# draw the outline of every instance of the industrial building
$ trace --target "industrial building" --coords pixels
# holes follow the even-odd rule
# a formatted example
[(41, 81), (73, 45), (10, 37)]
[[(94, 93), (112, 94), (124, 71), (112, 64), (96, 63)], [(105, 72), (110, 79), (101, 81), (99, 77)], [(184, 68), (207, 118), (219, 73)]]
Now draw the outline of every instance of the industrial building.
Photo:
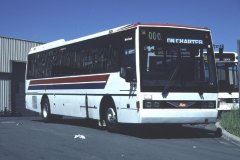
[(27, 115), (32, 114), (25, 109), (25, 74), (27, 58), (27, 54), (33, 46), (37, 46), (44, 43), (31, 41), (12, 38), (4, 37), (0, 36), (0, 115)]

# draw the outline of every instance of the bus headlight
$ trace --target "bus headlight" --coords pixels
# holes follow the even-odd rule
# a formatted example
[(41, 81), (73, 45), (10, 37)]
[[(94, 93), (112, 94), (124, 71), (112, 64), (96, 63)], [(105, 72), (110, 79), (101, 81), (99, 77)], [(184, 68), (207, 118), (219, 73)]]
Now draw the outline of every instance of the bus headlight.
[(153, 104), (153, 106), (151, 107), (155, 108), (159, 108), (160, 106), (160, 102), (156, 101), (154, 101)]
[(144, 108), (160, 108), (160, 101), (144, 101)]
[(150, 101), (145, 101), (144, 106), (146, 108), (152, 108), (152, 102)]

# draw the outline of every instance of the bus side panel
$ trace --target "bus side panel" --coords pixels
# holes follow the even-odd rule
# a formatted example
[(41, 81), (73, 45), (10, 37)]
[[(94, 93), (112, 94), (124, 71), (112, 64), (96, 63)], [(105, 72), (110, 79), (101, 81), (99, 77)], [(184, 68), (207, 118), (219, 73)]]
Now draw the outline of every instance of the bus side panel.
[(29, 86), (30, 81), (28, 80), (26, 80), (25, 83), (25, 94), (26, 92), (25, 99), (25, 104), (26, 109), (36, 112), (40, 113), (41, 111), (41, 96), (39, 95), (37, 95), (34, 93), (29, 92), (28, 88)]
[(137, 110), (135, 110), (127, 108), (125, 109), (119, 109), (117, 113), (118, 115), (118, 122), (121, 123), (137, 123), (141, 122), (139, 120), (139, 111)]
[[(87, 97), (88, 101), (88, 108), (89, 118), (99, 120), (100, 118), (99, 112), (101, 100), (102, 100), (103, 96), (101, 96), (91, 95)], [(86, 112), (86, 107), (83, 107), (85, 108), (81, 108), (84, 109)]]
[(26, 101), (26, 109), (28, 109), (32, 111), (34, 111), (40, 113), (41, 111), (41, 96), (39, 95), (26, 95), (25, 99)]
[(115, 102), (116, 105), (117, 103), (117, 110), (118, 122), (121, 123), (139, 123), (139, 111), (136, 106), (136, 101), (137, 97), (135, 96), (114, 96), (113, 98)]
[(76, 95), (55, 95), (53, 98), (53, 102), (55, 103), (51, 103), (51, 112), (52, 114), (56, 114), (68, 116), (81, 117), (86, 117), (86, 111), (83, 107), (85, 106), (85, 98), (84, 96)]
[(62, 110), (62, 106), (61, 104), (62, 100), (58, 94), (57, 96), (55, 95), (51, 96), (48, 96), (50, 102), (51, 114), (55, 114), (62, 115), (63, 111)]

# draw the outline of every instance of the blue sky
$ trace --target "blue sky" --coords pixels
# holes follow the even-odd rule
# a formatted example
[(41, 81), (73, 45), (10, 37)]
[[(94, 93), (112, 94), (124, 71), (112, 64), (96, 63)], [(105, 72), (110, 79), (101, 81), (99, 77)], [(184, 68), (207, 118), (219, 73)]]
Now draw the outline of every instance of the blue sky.
[(213, 40), (215, 44), (224, 44), (226, 51), (237, 51), (237, 40), (240, 40), (240, 0), (0, 0), (0, 36), (3, 36), (43, 42), (48, 42), (60, 39), (70, 40), (83, 36), (127, 24), (138, 23), (136, 22), (147, 23), (162, 23), (177, 24), (201, 27), (207, 27), (211, 29)]

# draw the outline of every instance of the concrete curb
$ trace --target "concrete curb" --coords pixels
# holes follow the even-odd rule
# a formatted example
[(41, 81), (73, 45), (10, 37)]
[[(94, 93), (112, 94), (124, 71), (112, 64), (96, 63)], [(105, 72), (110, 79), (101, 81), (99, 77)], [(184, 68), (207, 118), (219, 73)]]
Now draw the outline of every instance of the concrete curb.
[(240, 138), (228, 132), (221, 126), (219, 122), (217, 122), (216, 125), (217, 128), (221, 128), (222, 130), (222, 137), (228, 141), (229, 141), (239, 146), (240, 146)]

